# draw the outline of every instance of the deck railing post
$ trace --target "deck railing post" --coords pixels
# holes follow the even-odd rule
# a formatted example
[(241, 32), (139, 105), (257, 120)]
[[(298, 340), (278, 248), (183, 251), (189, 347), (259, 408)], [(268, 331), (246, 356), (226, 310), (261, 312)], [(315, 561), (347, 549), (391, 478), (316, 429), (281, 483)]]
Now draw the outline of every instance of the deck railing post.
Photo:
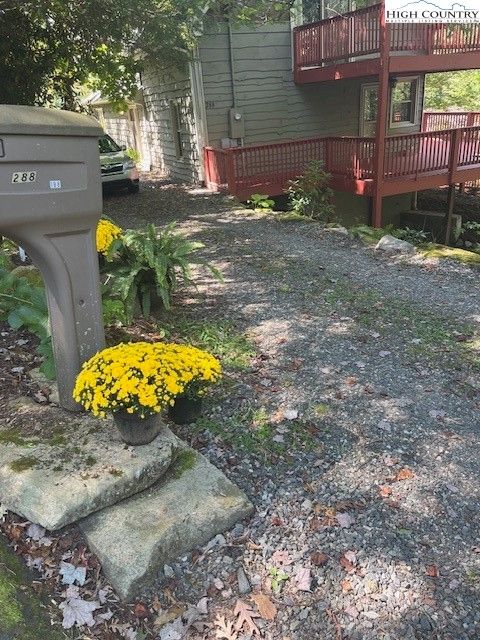
[(225, 151), (226, 178), (228, 191), (231, 195), (236, 195), (236, 188), (235, 165), (234, 152), (231, 148)]
[(471, 127), (474, 126), (474, 122), (475, 114), (472, 112), (468, 112), (467, 117), (467, 121), (466, 125), (467, 127)]
[(458, 168), (460, 149), (464, 129), (453, 129), (451, 135), (451, 145), (449, 163), (449, 183), (451, 184), (455, 183), (455, 176)]

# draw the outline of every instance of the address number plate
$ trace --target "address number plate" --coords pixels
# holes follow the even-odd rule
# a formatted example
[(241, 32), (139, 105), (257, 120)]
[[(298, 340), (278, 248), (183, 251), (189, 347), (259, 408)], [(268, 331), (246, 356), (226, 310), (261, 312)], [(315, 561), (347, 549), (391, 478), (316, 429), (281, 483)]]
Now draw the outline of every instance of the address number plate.
[(11, 183), (30, 183), (36, 181), (36, 171), (18, 171), (13, 173)]

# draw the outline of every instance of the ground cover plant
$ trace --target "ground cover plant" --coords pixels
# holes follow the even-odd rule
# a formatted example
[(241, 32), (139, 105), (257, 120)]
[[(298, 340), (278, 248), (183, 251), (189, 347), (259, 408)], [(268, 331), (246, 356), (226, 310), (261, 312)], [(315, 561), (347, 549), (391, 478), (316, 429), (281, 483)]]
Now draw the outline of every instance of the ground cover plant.
[(293, 212), (313, 219), (322, 221), (327, 223), (332, 221), (335, 212), (335, 208), (333, 204), (333, 190), (329, 187), (329, 183), (331, 176), (323, 170), (321, 161), (310, 161), (306, 168), (304, 174), (293, 180), (289, 181), (286, 191), (289, 197), (289, 203)]

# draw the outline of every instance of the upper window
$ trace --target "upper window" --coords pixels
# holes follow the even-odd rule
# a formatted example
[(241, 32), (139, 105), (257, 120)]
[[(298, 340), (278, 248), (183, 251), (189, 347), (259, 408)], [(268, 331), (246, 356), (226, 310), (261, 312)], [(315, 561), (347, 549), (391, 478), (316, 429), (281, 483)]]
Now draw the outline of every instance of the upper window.
[(411, 126), (417, 124), (418, 118), (418, 111), (417, 107), (419, 78), (412, 78), (398, 79), (392, 88), (391, 95), (390, 125), (392, 128), (397, 127)]

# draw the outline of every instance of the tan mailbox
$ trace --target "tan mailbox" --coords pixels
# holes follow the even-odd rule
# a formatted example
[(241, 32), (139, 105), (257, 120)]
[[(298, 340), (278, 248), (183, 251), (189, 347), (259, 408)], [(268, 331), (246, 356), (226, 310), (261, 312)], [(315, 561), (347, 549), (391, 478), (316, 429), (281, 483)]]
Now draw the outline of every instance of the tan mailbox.
[(95, 245), (95, 229), (102, 210), (101, 177), (98, 144), (98, 138), (103, 132), (96, 120), (88, 116), (65, 111), (35, 107), (0, 105), (0, 233), (10, 238), (22, 246), (42, 273), (46, 287), (60, 399), (62, 407), (72, 410), (80, 408), (72, 399), (72, 391), (76, 376), (83, 362), (104, 346), (104, 338), (97, 252)]

